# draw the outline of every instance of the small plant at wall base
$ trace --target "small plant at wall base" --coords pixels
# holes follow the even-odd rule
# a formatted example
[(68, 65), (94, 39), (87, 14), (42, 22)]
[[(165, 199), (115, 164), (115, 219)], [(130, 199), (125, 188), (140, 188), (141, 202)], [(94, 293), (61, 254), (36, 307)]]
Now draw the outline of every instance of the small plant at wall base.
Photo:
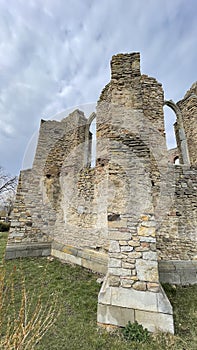
[(125, 327), (124, 329), (123, 327), (122, 333), (124, 338), (129, 341), (134, 341), (139, 343), (141, 342), (145, 342), (150, 338), (150, 334), (146, 328), (145, 328), (136, 321), (133, 323), (132, 323), (129, 321)]

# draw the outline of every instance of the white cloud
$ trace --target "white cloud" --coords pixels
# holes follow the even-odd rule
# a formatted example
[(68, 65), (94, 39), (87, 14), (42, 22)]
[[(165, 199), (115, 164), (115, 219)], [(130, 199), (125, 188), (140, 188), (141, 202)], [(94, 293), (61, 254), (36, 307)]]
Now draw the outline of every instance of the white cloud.
[(1, 73), (0, 90), (0, 163), (7, 167), (9, 171), (15, 172), (19, 170), (24, 149), (33, 132), (39, 125), (40, 118), (47, 118), (71, 106), (96, 101), (101, 90), (110, 78), (109, 62), (113, 53), (140, 51), (142, 72), (155, 77), (163, 84), (166, 97), (176, 100), (180, 99), (196, 78), (194, 75), (197, 57), (196, 46), (197, 27), (196, 20), (196, 0), (89, 0), (28, 0), (0, 0), (0, 69)]

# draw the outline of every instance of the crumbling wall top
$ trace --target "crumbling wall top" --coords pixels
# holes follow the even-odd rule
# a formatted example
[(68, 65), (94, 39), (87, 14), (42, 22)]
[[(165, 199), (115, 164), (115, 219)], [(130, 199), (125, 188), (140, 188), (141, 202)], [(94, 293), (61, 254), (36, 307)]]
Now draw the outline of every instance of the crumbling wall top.
[(111, 62), (111, 76), (112, 80), (115, 79), (126, 79), (141, 75), (140, 70), (140, 53), (136, 52), (138, 53), (124, 54), (118, 54), (113, 56)]

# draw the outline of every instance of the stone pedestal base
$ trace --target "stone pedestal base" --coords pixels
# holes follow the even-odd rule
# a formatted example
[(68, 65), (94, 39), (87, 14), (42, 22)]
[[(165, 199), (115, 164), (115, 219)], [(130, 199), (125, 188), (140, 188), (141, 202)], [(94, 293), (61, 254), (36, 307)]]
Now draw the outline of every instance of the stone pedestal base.
[(138, 291), (131, 288), (130, 289), (121, 287), (113, 287), (109, 286), (107, 277), (106, 277), (99, 294), (98, 299), (98, 303), (97, 320), (98, 324), (104, 325), (125, 326), (130, 321), (131, 323), (135, 321), (141, 324), (151, 332), (154, 332), (158, 330), (174, 334), (173, 315), (172, 307), (165, 293), (161, 286), (159, 292), (142, 291)]

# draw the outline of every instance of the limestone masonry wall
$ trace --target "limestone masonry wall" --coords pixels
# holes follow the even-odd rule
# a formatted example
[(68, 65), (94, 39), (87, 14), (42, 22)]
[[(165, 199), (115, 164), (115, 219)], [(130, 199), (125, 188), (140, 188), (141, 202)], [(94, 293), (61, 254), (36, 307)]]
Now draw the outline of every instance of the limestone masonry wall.
[[(87, 119), (82, 111), (76, 110), (61, 121), (41, 121), (37, 148), (32, 169), (21, 171), (6, 252), (7, 259), (23, 256), (52, 255), (105, 274), (105, 279), (98, 297), (98, 323), (104, 325), (114, 325), (123, 326), (129, 321), (138, 321), (153, 332), (160, 324), (160, 329), (173, 332), (172, 308), (160, 284), (160, 281), (185, 284), (197, 282), (197, 142), (196, 104), (197, 90), (195, 83), (182, 100), (176, 104), (172, 101), (165, 101), (162, 85), (153, 78), (140, 74), (140, 53), (132, 54), (119, 54), (112, 57), (111, 66), (111, 81), (103, 90), (97, 104), (96, 114)], [(163, 108), (165, 103), (176, 112), (177, 120), (175, 125), (178, 149), (168, 151), (166, 145)], [(90, 122), (96, 116), (96, 166), (90, 167), (91, 140)], [(178, 156), (180, 161), (180, 165), (174, 165), (173, 160)]]

